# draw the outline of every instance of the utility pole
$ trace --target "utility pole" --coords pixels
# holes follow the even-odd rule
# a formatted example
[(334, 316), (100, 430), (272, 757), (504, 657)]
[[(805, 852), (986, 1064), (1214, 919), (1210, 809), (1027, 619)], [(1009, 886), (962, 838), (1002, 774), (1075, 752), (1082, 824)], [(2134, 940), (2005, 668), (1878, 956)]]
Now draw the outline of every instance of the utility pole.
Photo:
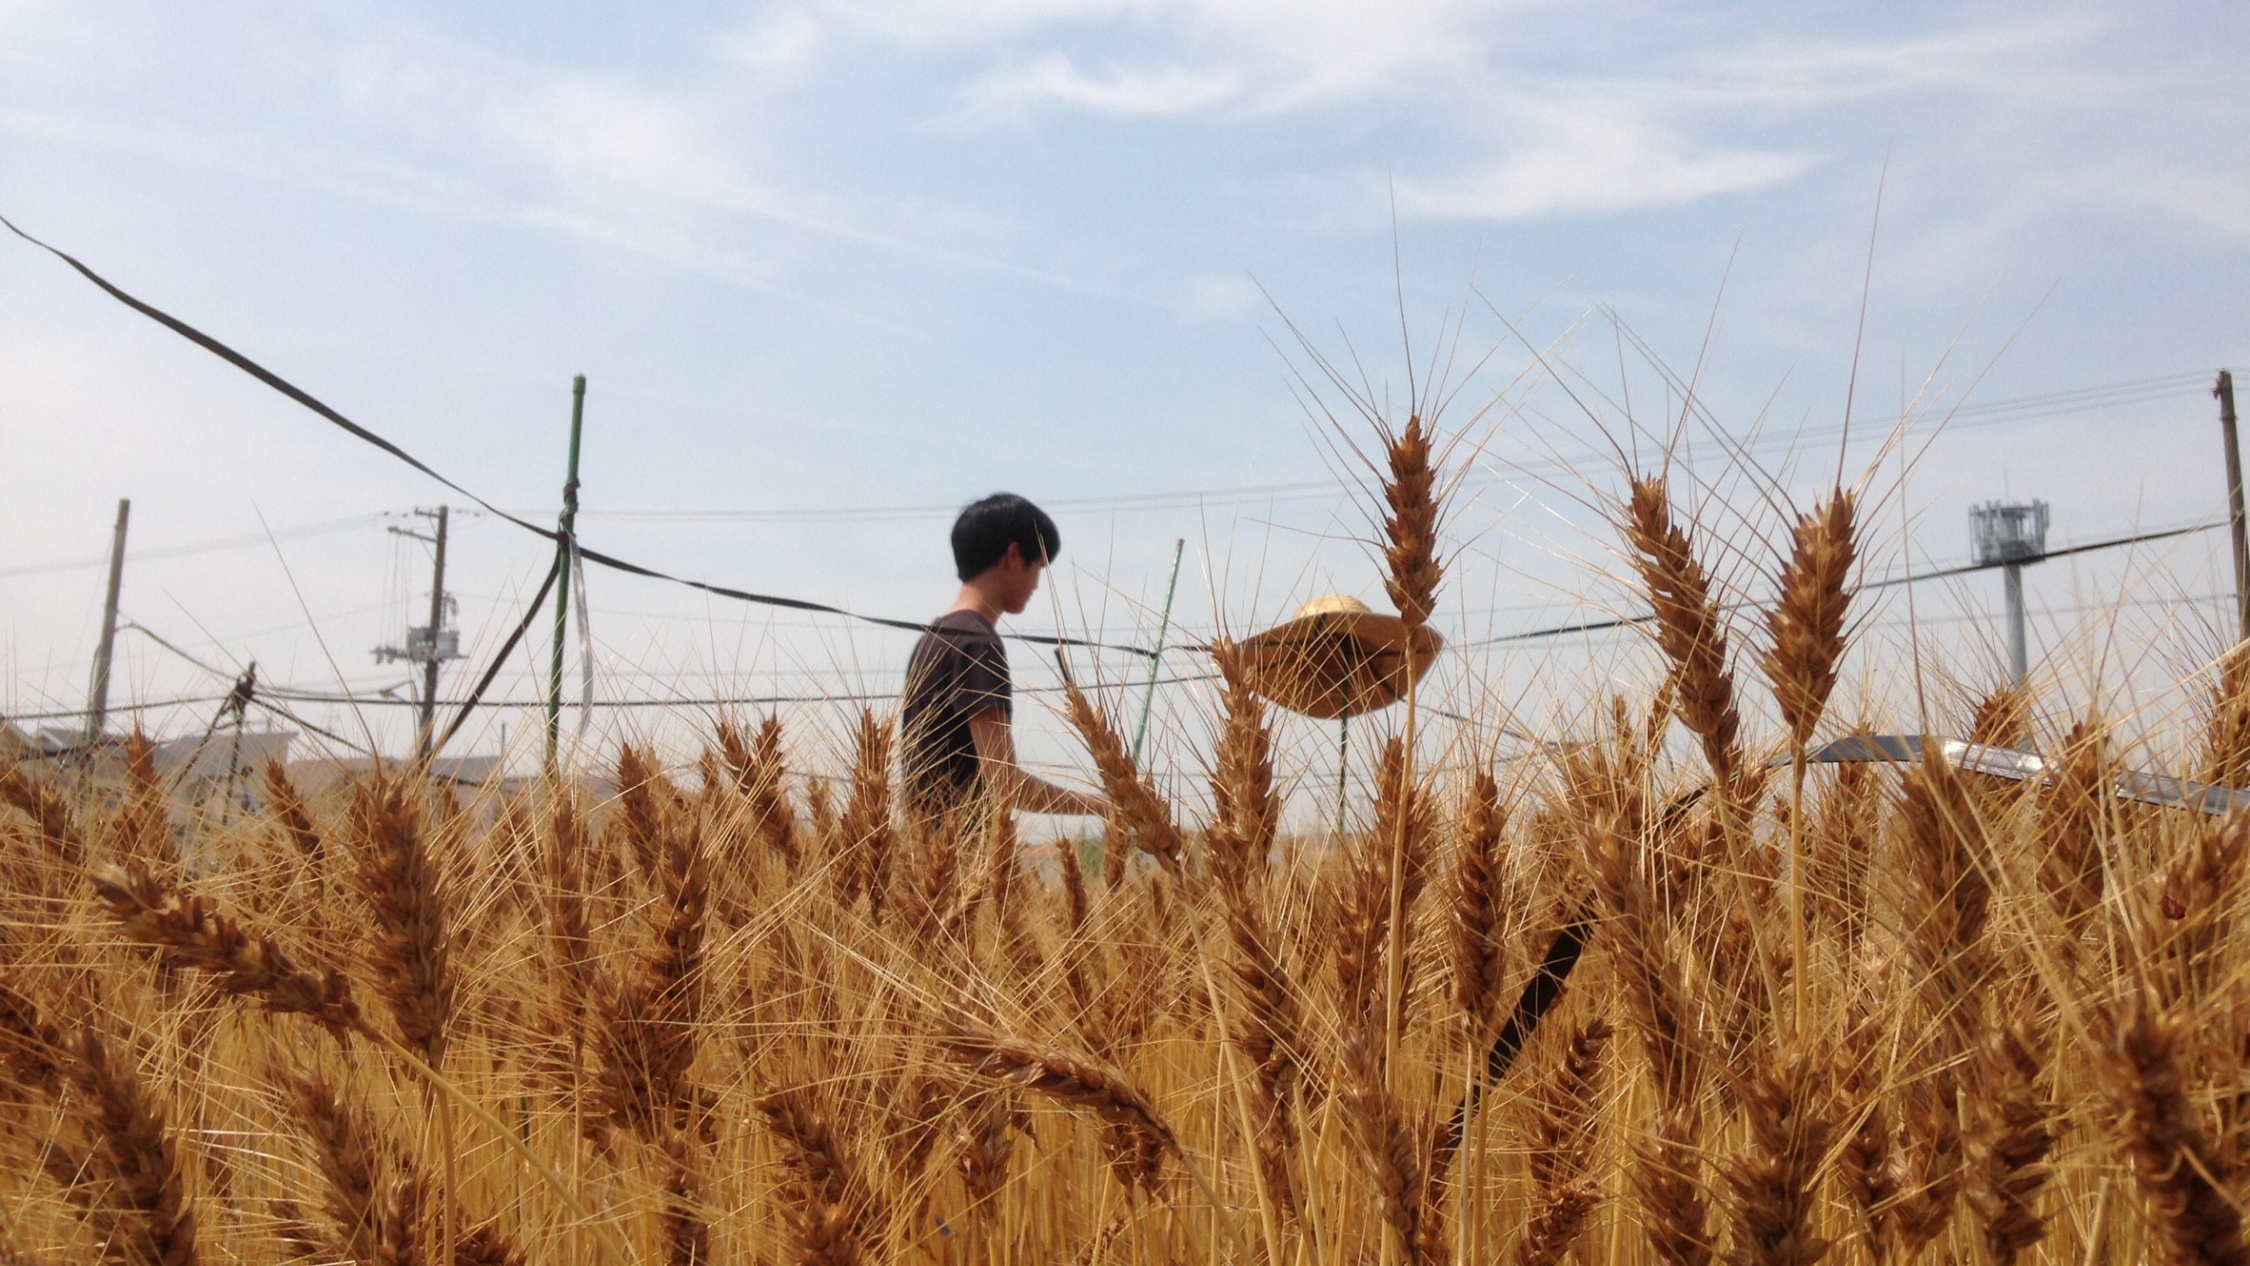
[(557, 543), (557, 595), (546, 723), (546, 766), (551, 771), (556, 767), (567, 612), (570, 589), (572, 547), (578, 501), (580, 444), (586, 384), (585, 375), (574, 376), (572, 413), (566, 477)]
[(433, 547), (434, 565), (428, 625), (407, 627), (404, 646), (379, 646), (373, 653), (379, 662), (398, 660), (422, 666), (416, 745), (417, 758), (426, 762), (432, 753), (438, 673), (443, 662), (460, 658), (458, 629), (449, 626), (447, 618), (452, 606), (444, 586), (449, 530), (449, 509), (442, 505), (435, 510), (417, 509), (415, 515), (433, 520), (435, 530), (428, 535), (405, 528), (390, 527), (390, 533), (428, 543)]
[[(429, 627), (434, 633), (444, 626), (445, 606), (444, 583), (447, 551), (449, 512), (447, 506), (439, 505), (436, 514), (434, 537), (434, 562)], [(433, 653), (424, 662), (424, 677), (417, 742), (417, 757), (426, 763), (431, 758), (440, 657)]]
[(88, 743), (100, 741), (106, 727), (106, 714), (130, 507), (130, 500), (121, 498), (118, 504), (109, 563), (102, 629), (97, 648), (91, 685), (85, 738)]
[(2008, 617), (2010, 682), (2019, 689), (2027, 678), (2028, 664), (2026, 619), (2021, 562), (2010, 561), (2004, 567), (2004, 594)]
[(2232, 376), (2229, 370), (2220, 370), (2213, 393), (2219, 402), (2229, 490), (2231, 541), (2236, 590), (2239, 639), (2250, 642), (2250, 534), (2246, 534), (2244, 489)]
[(1164, 603), (1150, 663), (1149, 675), (1132, 750), (1134, 761), (1138, 764), (1144, 743), (1162, 656), (1168, 634), (1170, 617), (1185, 543), (1183, 538), (1176, 540), (1175, 555), (1171, 568)]

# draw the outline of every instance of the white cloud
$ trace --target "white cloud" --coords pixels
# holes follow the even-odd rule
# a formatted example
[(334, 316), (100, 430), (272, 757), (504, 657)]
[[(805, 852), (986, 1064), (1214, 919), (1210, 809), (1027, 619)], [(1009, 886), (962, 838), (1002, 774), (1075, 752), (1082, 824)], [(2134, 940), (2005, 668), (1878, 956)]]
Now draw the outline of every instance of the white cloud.
[[(865, 37), (913, 48), (977, 48), (1036, 41), (1047, 46), (975, 80), (965, 92), (969, 108), (987, 103), (997, 89), (1017, 93), (1012, 100), (1127, 113), (1176, 113), (1224, 106), (1269, 113), (1310, 103), (1400, 88), (1439, 68), (1453, 75), (1474, 70), (1494, 16), (1533, 7), (1520, 0), (1395, 0), (1380, 6), (1349, 0), (845, 0), (804, 10)], [(1097, 78), (1078, 71), (1073, 46), (1106, 47), (1153, 43), (1162, 47), (1144, 67), (1120, 66)], [(1152, 108), (1163, 99), (1185, 102), (1166, 109)], [(1184, 97), (1165, 98), (1164, 89), (1182, 90)]]
[(1183, 318), (1194, 321), (1243, 322), (1266, 308), (1265, 295), (1251, 279), (1236, 275), (1206, 275), (1190, 279), (1177, 304)]
[(822, 43), (823, 27), (809, 15), (798, 11), (777, 15), (740, 30), (722, 34), (715, 41), (720, 52), (735, 63), (758, 75), (761, 86), (795, 82), (812, 69)]
[(1765, 38), (1740, 44), (1714, 39), (1687, 44), (1672, 56), (1651, 58), (1642, 75), (1508, 75), (1506, 85), (1467, 94), (1470, 145), (1481, 131), (1487, 157), (1462, 161), (1454, 174), (1403, 177), (1397, 182), (1401, 208), (1424, 216), (1503, 219), (1628, 210), (1762, 189), (1800, 176), (1822, 157), (1822, 124), (1867, 101), (1898, 100), (1921, 110), (1977, 104), (1954, 131), (1961, 136), (2003, 127), (2010, 111), (2042, 114), (2061, 105), (2089, 108), (2092, 78), (2072, 56), (2100, 30), (2096, 24), (2066, 15), (1895, 39)]
[(1203, 71), (1174, 66), (1151, 71), (1114, 71), (1101, 76), (1086, 75), (1066, 54), (1052, 53), (1027, 63), (995, 69), (962, 90), (963, 107), (958, 117), (972, 119), (1014, 114), (1030, 106), (1059, 103), (1120, 117), (1149, 117), (1193, 113), (1240, 98), (1244, 85), (1240, 74), (1227, 70)]
[(1849, 41), (1833, 39), (1761, 40), (1704, 51), (1694, 59), (1696, 95), (1707, 103), (1789, 108), (1890, 95), (1912, 90), (1963, 91), (1986, 97), (2083, 94), (2092, 76), (2067, 55), (2100, 35), (2101, 24), (2080, 15), (2056, 14), (2019, 21), (1903, 38)]
[(1801, 154), (1701, 146), (1670, 130), (1653, 125), (1629, 107), (1604, 107), (1583, 100), (1564, 110), (1539, 110), (1529, 126), (1517, 125), (1532, 135), (1505, 147), (1497, 159), (1465, 175), (1438, 179), (1399, 179), (1397, 187), (1401, 211), (1426, 217), (1507, 219), (1585, 212), (1610, 212), (1676, 203), (1764, 187), (1796, 176), (1813, 161)]

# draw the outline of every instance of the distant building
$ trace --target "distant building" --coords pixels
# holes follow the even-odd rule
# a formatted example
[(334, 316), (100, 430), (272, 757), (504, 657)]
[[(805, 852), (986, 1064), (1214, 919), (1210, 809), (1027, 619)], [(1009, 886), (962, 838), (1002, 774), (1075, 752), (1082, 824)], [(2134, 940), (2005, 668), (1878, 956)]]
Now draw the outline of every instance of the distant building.
[(257, 775), (270, 759), (287, 765), (290, 747), (298, 734), (285, 730), (251, 731), (222, 730), (203, 736), (182, 737), (158, 743), (154, 761), (159, 772), (187, 787), (210, 781)]
[[(309, 794), (343, 781), (361, 777), (375, 770), (377, 761), (366, 757), (306, 759), (289, 765), (288, 772), (299, 789)], [(440, 757), (432, 760), (430, 772), (435, 779), (451, 782), (463, 789), (479, 788), (494, 780), (501, 770), (501, 758), (497, 756)], [(381, 763), (388, 769), (401, 770), (411, 767), (411, 761), (387, 760)]]

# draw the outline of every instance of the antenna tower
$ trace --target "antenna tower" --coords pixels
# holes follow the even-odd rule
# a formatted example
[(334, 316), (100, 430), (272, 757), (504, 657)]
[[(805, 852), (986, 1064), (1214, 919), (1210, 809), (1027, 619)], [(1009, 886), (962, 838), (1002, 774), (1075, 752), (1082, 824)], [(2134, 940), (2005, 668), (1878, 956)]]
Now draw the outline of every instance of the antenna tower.
[(2026, 620), (2021, 573), (2023, 565), (2043, 560), (2050, 513), (2047, 502), (2005, 503), (1996, 501), (1970, 507), (1970, 516), (1975, 562), (1981, 566), (2001, 566), (2004, 570), (2005, 591), (2008, 612), (2011, 682), (2019, 687), (2025, 682), (2028, 666)]

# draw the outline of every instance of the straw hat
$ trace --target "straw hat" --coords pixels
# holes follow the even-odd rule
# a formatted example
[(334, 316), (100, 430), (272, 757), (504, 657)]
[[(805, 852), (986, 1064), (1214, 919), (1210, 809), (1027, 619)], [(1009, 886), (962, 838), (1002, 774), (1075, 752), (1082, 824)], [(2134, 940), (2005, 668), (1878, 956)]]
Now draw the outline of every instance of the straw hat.
[(1368, 714), (1399, 699), (1411, 679), (1419, 680), (1443, 646), (1441, 637), (1426, 625), (1411, 632), (1398, 616), (1376, 613), (1350, 595), (1329, 595), (1303, 604), (1289, 621), (1234, 645), (1235, 662), (1252, 690), (1284, 708), (1318, 718)]

